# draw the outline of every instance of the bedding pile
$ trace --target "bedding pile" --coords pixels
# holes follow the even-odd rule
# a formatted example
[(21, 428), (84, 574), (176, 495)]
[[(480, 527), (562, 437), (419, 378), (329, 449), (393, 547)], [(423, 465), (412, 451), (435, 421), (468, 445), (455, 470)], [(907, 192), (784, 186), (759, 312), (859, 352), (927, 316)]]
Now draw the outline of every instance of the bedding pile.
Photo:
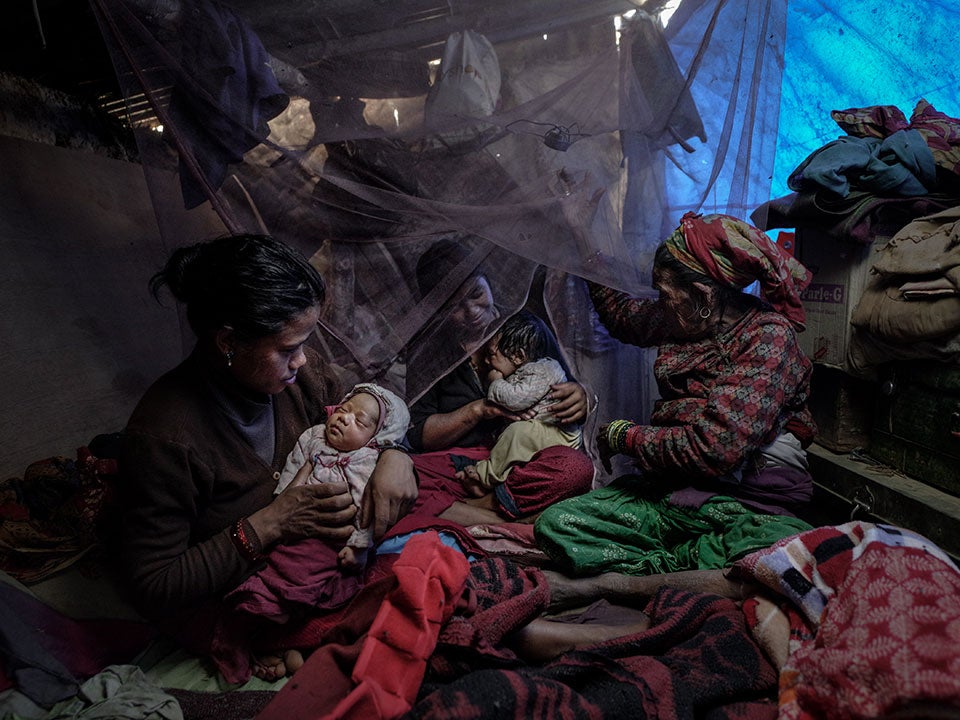
[(830, 116), (846, 134), (814, 151), (789, 175), (788, 184), (794, 193), (761, 204), (750, 216), (761, 229), (790, 228), (817, 230), (825, 242), (835, 244), (838, 258), (852, 247), (873, 245), (866, 284), (860, 298), (850, 298), (856, 306), (849, 322), (853, 327), (846, 361), (852, 371), (866, 374), (881, 364), (896, 360), (929, 359), (955, 363), (960, 357), (960, 279), (957, 275), (958, 254), (956, 224), (960, 207), (960, 119), (949, 117), (921, 98), (908, 119), (898, 107), (886, 105), (831, 111)]
[[(743, 615), (734, 601), (663, 587), (644, 609), (653, 623), (648, 631), (610, 641), (585, 650), (569, 652), (542, 666), (528, 666), (511, 657), (490, 657), (474, 650), (468, 639), (485, 633), (494, 617), (478, 614), (470, 623), (474, 633), (442, 633), (422, 697), (406, 718), (551, 718), (563, 714), (573, 717), (612, 718), (657, 717), (776, 718), (772, 692), (776, 684), (776, 673), (748, 631)], [(514, 575), (503, 567), (503, 561), (494, 561), (504, 582), (501, 590), (508, 596)], [(537, 606), (536, 594), (528, 594), (531, 611)], [(510, 612), (509, 619), (514, 623), (524, 615)], [(499, 625), (499, 632), (519, 627)]]
[[(520, 562), (535, 546), (516, 525), (474, 527), (466, 534), (481, 542), (467, 552), (442, 532), (419, 528), (376, 564), (378, 570), (351, 603), (324, 622), (300, 630), (304, 646), (319, 645), (293, 679), (272, 684), (257, 680), (233, 686), (216, 677), (209, 662), (169, 648), (148, 624), (114, 619), (72, 619), (48, 606), (11, 578), (0, 586), (5, 619), (0, 637), (3, 662), (0, 716), (30, 719), (125, 717), (200, 720), (297, 720), (309, 718), (551, 718), (563, 715), (599, 718), (828, 719), (957, 716), (960, 708), (960, 573), (951, 558), (926, 538), (893, 526), (853, 522), (801, 532), (741, 559), (728, 572), (759, 592), (742, 601), (665, 586), (620, 611), (643, 611), (650, 619), (649, 628), (564, 654), (546, 663), (527, 663), (510, 649), (510, 635), (547, 611), (551, 593), (541, 568)], [(612, 606), (599, 604), (564, 619), (580, 623), (609, 622)]]
[[(737, 604), (727, 599), (664, 588), (645, 607), (654, 624), (649, 631), (607, 642), (587, 650), (567, 653), (545, 665), (528, 665), (503, 644), (504, 639), (546, 610), (550, 594), (541, 571), (501, 558), (489, 557), (472, 563), (456, 612), (439, 632), (416, 701), (403, 718), (552, 718), (562, 714), (600, 718), (635, 717), (699, 717), (709, 711), (716, 718), (775, 718), (775, 698), (776, 672), (752, 637)], [(297, 717), (382, 718), (399, 716), (382, 711), (373, 715), (369, 705), (359, 714), (331, 705), (326, 688), (339, 685), (339, 676), (326, 652), (315, 653), (260, 717), (264, 720)], [(340, 652), (340, 661), (350, 655)]]
[(874, 106), (831, 111), (830, 116), (846, 134), (814, 151), (789, 175), (788, 184), (793, 193), (761, 204), (750, 215), (760, 229), (783, 228), (812, 228), (839, 242), (869, 245), (878, 237), (888, 238), (915, 218), (936, 213), (960, 204), (960, 120), (946, 115), (921, 98), (908, 119), (897, 106)]
[(117, 471), (115, 459), (97, 457), (87, 445), (77, 449), (76, 457), (54, 456), (30, 463), (22, 477), (12, 477), (0, 482), (0, 570), (27, 584), (38, 582), (67, 568), (95, 547), (102, 537), (102, 521), (112, 497), (111, 481)]
[(774, 592), (787, 622), (779, 642), (787, 647), (787, 659), (779, 674), (779, 720), (908, 717), (956, 717), (960, 711), (960, 573), (951, 559), (928, 539), (902, 528), (854, 521), (840, 526), (819, 528), (781, 541), (736, 563), (734, 571)]

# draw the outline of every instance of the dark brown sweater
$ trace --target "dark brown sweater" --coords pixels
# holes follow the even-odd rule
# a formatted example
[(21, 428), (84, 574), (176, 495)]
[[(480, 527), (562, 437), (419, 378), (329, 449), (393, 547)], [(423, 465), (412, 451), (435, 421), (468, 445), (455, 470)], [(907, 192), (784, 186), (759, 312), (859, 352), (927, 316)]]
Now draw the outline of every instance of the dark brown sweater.
[(285, 458), (305, 428), (325, 420), (324, 405), (339, 400), (338, 388), (317, 353), (306, 348), (308, 362), (299, 370), (297, 382), (274, 397), (275, 445), (272, 464), (266, 465), (212, 399), (209, 373), (196, 353), (154, 383), (137, 405), (126, 428), (119, 497), (122, 511), (119, 553), (139, 611), (149, 617), (170, 616), (188, 608), (218, 598), (239, 582), (251, 569), (230, 540), (230, 525), (270, 503)]

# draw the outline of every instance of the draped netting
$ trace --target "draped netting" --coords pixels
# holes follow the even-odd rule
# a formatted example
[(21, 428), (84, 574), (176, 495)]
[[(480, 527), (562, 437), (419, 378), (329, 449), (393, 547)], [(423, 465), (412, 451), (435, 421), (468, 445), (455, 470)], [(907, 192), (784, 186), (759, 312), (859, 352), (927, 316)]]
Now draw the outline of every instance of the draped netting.
[[(330, 292), (315, 343), (350, 377), (381, 382), (412, 402), (525, 303), (551, 319), (573, 373), (601, 397), (601, 417), (643, 417), (650, 403), (649, 354), (614, 343), (594, 321), (583, 277), (639, 294), (648, 293), (651, 252), (689, 209), (745, 216), (769, 196), (779, 108), (786, 0), (682, 0), (664, 25), (660, 2), (633, 0), (446, 0), (226, 0), (92, 0), (125, 94), (149, 185), (171, 175), (179, 181), (184, 208), (212, 207), (229, 232), (268, 232), (300, 248), (325, 275)], [(197, 242), (161, 220), (164, 241), (171, 247)], [(168, 195), (154, 195), (159, 219)]]

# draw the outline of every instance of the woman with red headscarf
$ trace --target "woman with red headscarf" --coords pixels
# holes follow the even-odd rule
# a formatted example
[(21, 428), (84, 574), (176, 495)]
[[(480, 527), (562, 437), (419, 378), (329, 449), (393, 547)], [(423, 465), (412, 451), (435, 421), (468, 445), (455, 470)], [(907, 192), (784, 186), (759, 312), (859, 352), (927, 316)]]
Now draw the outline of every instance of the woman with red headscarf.
[[(812, 365), (796, 341), (805, 319), (799, 295), (811, 276), (801, 264), (781, 251), (763, 232), (731, 216), (688, 214), (655, 254), (653, 283), (658, 299), (642, 299), (592, 283), (589, 290), (601, 321), (617, 340), (639, 346), (658, 346), (654, 370), (660, 394), (647, 425), (617, 419), (600, 427), (598, 445), (605, 468), (614, 454), (624, 454), (634, 460), (638, 474), (624, 476), (590, 493), (555, 504), (543, 512), (535, 526), (538, 544), (567, 572), (577, 575), (614, 571), (635, 575), (724, 567), (732, 560), (811, 526), (794, 516), (813, 496), (804, 449), (817, 431), (806, 407)], [(761, 297), (742, 291), (757, 282)]]

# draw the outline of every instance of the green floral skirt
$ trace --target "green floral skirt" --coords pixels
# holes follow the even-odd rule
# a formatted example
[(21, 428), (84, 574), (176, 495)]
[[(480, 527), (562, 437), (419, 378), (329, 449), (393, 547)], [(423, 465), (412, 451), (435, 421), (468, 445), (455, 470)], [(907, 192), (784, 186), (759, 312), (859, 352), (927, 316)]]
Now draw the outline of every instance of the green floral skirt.
[(769, 546), (782, 538), (812, 529), (809, 524), (794, 517), (760, 514), (750, 511), (732, 497), (714, 496), (697, 509), (671, 505), (668, 496), (657, 499), (645, 499), (627, 482), (616, 481), (610, 485), (558, 503), (546, 509), (536, 521), (535, 531), (538, 544), (562, 570), (573, 575), (591, 575), (611, 571), (634, 575), (646, 575), (694, 569), (719, 569), (752, 552)]

